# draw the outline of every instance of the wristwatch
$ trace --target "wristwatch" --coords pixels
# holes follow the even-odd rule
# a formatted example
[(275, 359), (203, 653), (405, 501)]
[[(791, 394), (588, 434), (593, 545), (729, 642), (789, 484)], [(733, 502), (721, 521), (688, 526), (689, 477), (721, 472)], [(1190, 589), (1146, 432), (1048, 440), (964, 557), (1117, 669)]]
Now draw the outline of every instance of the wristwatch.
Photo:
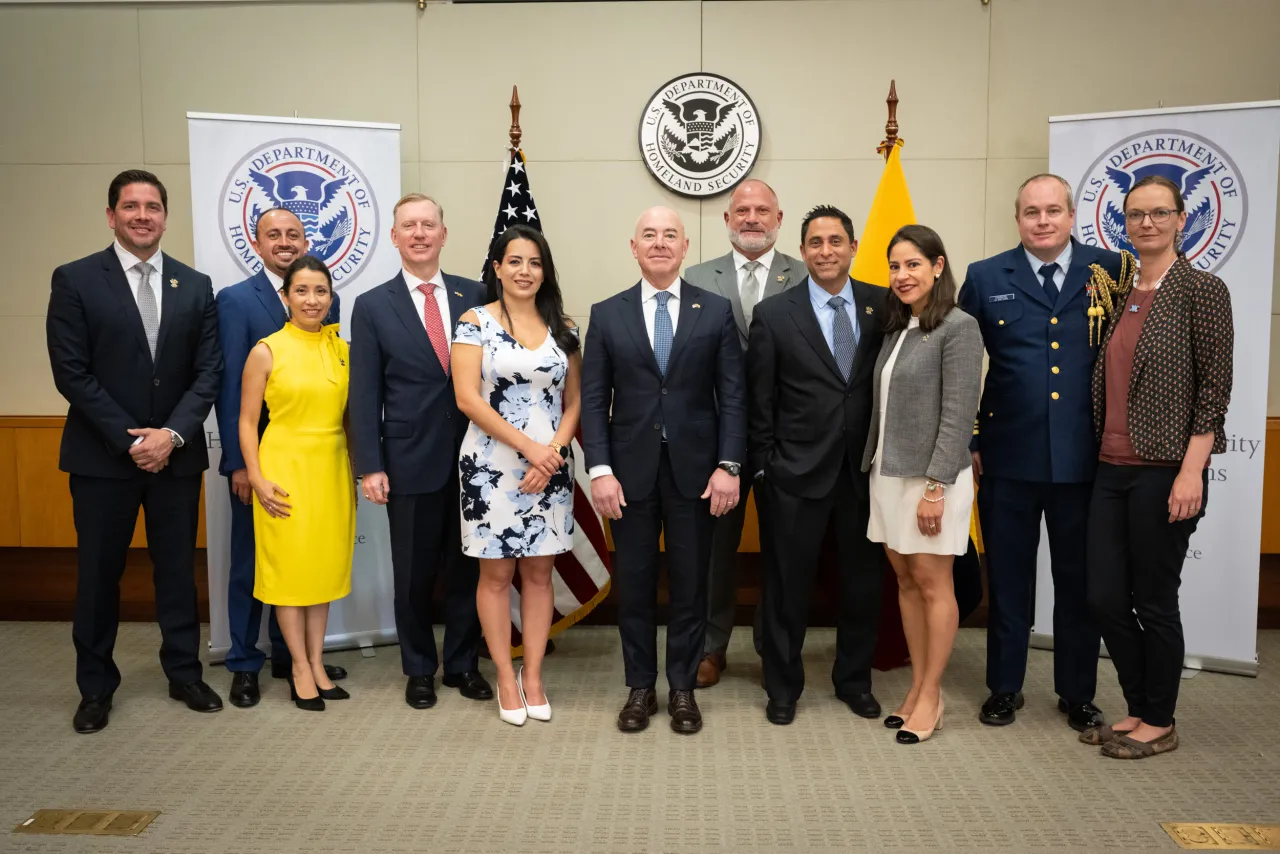
[(553, 440), (548, 445), (554, 450), (564, 459), (568, 459), (569, 455), (569, 449), (565, 446)]
[(722, 462), (718, 464), (718, 468), (735, 477), (739, 476), (741, 469), (740, 463)]

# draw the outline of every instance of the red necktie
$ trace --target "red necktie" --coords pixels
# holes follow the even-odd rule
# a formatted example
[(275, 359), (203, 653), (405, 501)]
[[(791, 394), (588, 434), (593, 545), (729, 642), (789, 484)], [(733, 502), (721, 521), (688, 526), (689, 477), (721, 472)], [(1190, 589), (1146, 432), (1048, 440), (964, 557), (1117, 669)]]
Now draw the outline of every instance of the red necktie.
[(432, 346), (446, 375), (449, 373), (450, 355), (449, 344), (445, 331), (440, 309), (433, 293), (434, 288), (426, 282), (417, 286), (417, 289), (425, 295), (424, 310), (424, 324)]

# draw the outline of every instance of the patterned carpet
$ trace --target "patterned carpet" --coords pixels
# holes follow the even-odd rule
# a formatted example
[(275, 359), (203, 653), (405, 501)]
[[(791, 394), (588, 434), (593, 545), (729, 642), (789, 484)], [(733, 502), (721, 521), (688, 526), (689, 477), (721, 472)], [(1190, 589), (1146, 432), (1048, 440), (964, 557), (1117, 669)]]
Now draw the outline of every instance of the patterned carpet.
[[(612, 723), (624, 695), (618, 637), (613, 629), (579, 627), (564, 635), (547, 667), (554, 722), (515, 728), (499, 723), (494, 703), (476, 703), (442, 687), (437, 708), (418, 712), (404, 705), (397, 651), (383, 647), (374, 659), (344, 651), (328, 658), (349, 668), (352, 699), (317, 715), (294, 710), (282, 682), (265, 679), (261, 705), (201, 716), (168, 699), (156, 656), (160, 637), (154, 624), (128, 624), (121, 629), (117, 656), (124, 678), (107, 731), (89, 737), (75, 735), (69, 723), (76, 704), (69, 625), (0, 622), (0, 852), (370, 852), (561, 854), (565, 852), (684, 852), (1015, 851), (1176, 851), (1158, 822), (1203, 820), (1280, 823), (1279, 632), (1261, 634), (1262, 677), (1253, 679), (1203, 673), (1183, 682), (1178, 752), (1142, 762), (1120, 763), (1078, 743), (1057, 712), (1051, 689), (1051, 655), (1032, 651), (1026, 708), (1012, 728), (986, 728), (974, 717), (983, 697), (983, 632), (963, 630), (947, 679), (947, 728), (925, 745), (900, 747), (878, 721), (857, 719), (832, 696), (828, 676), (835, 643), (831, 629), (812, 632), (805, 657), (810, 684), (792, 727), (768, 725), (748, 631), (736, 633), (725, 682), (698, 694), (707, 725), (695, 738), (667, 730), (665, 708), (647, 732), (626, 737)], [(7, 831), (39, 808), (158, 809), (163, 814), (138, 838), (12, 835)], [(906, 670), (877, 675), (876, 694), (890, 710), (910, 681)], [(1114, 719), (1122, 708), (1111, 665), (1102, 662), (1098, 703)], [(213, 667), (207, 679), (225, 697), (230, 677)]]

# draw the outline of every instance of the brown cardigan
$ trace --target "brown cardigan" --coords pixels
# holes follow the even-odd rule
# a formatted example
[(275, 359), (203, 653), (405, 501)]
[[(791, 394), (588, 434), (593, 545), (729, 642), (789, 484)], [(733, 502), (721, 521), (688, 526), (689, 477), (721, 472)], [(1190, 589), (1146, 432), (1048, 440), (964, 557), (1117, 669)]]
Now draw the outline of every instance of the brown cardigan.
[[(1134, 450), (1142, 459), (1165, 462), (1182, 461), (1192, 435), (1214, 433), (1213, 454), (1226, 451), (1224, 422), (1232, 388), (1234, 331), (1230, 293), (1222, 279), (1194, 268), (1185, 258), (1179, 258), (1165, 275), (1137, 341), (1129, 390), (1127, 420)], [(1120, 301), (1102, 337), (1092, 376), (1092, 400), (1096, 438), (1100, 443), (1106, 416), (1106, 351), (1122, 311), (1127, 310), (1128, 293)]]

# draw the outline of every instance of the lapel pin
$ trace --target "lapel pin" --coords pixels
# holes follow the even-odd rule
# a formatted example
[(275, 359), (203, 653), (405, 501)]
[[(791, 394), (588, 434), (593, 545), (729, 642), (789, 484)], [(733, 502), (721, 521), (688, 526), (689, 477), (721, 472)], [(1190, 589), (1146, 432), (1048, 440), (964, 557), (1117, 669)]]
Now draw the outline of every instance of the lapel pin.
[(873, 315), (874, 311), (872, 307), (870, 306), (866, 306), (865, 309), (865, 314), (869, 315)]
[(779, 275), (775, 278), (778, 283), (782, 283), (786, 281), (786, 276), (784, 275)]
[(169, 283), (171, 288), (177, 288), (179, 284), (177, 278), (171, 278)]
[(693, 303), (691, 307), (694, 309), (700, 309), (700, 306), (701, 307), (699, 303)]
[(459, 297), (463, 297), (463, 295), (461, 292), (457, 291), (454, 291), (455, 295)]

